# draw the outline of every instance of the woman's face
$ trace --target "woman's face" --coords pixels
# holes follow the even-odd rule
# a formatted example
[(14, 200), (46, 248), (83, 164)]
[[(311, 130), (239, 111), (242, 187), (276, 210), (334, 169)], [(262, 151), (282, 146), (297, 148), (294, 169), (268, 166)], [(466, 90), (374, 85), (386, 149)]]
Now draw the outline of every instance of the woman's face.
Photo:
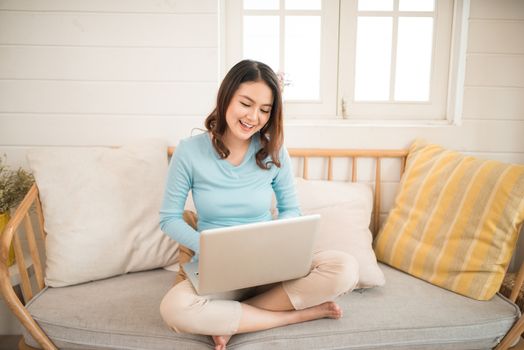
[(233, 96), (226, 111), (226, 120), (228, 128), (226, 133), (228, 138), (233, 138), (237, 141), (247, 141), (268, 122), (273, 101), (273, 95), (271, 90), (265, 82), (261, 81), (255, 82), (246, 82), (241, 84)]

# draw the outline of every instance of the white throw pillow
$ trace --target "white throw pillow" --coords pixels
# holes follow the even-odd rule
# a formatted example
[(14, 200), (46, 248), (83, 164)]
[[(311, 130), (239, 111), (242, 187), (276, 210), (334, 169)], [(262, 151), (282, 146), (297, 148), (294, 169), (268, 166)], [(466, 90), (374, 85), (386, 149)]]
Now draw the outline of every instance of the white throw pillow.
[(134, 144), (115, 148), (90, 147), (33, 149), (28, 152), (28, 157), (39, 191), (45, 220), (46, 240), (46, 284), (55, 288), (109, 277), (134, 271), (140, 271), (169, 265), (176, 261), (178, 244), (165, 235), (159, 228), (159, 211), (162, 200), (167, 171), (167, 144), (159, 140), (143, 140)]
[(315, 245), (315, 250), (339, 250), (352, 255), (359, 262), (359, 280), (357, 288), (368, 288), (385, 284), (384, 274), (378, 266), (376, 257), (372, 247), (372, 236), (369, 227), (373, 205), (373, 195), (370, 186), (358, 183), (314, 180), (305, 180), (301, 178), (296, 178), (296, 187), (301, 209), (303, 214), (321, 214), (319, 236)]

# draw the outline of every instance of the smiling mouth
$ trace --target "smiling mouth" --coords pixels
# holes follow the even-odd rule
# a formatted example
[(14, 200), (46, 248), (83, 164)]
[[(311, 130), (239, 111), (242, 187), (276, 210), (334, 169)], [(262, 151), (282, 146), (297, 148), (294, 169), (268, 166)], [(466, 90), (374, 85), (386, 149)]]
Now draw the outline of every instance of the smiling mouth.
[(240, 123), (243, 128), (249, 130), (253, 129), (255, 126), (244, 122), (240, 120), (239, 121)]

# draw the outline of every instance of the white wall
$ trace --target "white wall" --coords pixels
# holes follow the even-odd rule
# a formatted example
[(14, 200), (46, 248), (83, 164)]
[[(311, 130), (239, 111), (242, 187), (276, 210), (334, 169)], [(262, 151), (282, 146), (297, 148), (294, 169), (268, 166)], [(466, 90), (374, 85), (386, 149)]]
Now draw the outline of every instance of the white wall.
[(121, 1), (71, 1), (49, 0), (38, 2), (27, 0), (0, 1), (0, 150), (8, 153), (11, 162), (24, 164), (23, 155), (26, 147), (45, 145), (115, 145), (137, 137), (157, 136), (166, 138), (175, 143), (182, 137), (187, 136), (190, 128), (199, 125), (212, 106), (218, 79), (219, 54), (218, 43), (218, 4), (216, 0), (151, 1), (145, 0)]
[[(169, 0), (163, 1), (135, 0), (121, 1), (41, 0), (0, 0), (0, 153), (7, 153), (9, 164), (26, 166), (25, 153), (28, 147), (50, 146), (117, 145), (135, 138), (152, 136), (165, 138), (175, 145), (181, 138), (189, 136), (193, 127), (201, 127), (203, 120), (212, 107), (220, 75), (219, 0)], [(289, 147), (353, 148), (405, 148), (414, 138), (422, 137), (447, 147), (483, 157), (524, 164), (524, 19), (524, 0), (471, 0), (464, 97), (463, 123), (459, 126), (364, 126), (316, 125), (293, 122), (286, 125), (286, 142)], [(389, 204), (394, 194), (396, 178), (392, 176), (390, 189), (386, 195)], [(0, 333), (14, 333), (11, 329), (0, 322)], [(10, 322), (5, 311), (0, 308), (0, 321)], [(519, 248), (523, 256), (524, 247)]]

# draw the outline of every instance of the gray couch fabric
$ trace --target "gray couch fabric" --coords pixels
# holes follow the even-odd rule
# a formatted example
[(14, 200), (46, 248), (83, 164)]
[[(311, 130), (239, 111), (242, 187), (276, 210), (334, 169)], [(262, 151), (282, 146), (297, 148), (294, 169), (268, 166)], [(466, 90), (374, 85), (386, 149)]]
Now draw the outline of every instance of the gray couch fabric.
[[(386, 275), (386, 286), (354, 291), (336, 299), (344, 311), (344, 317), (339, 320), (325, 319), (258, 332), (233, 336), (228, 346), (230, 350), (295, 349), (489, 349), (494, 347), (520, 316), (520, 312), (515, 305), (499, 294), (489, 301), (476, 301), (445, 290), (384, 265), (380, 265)], [(46, 288), (32, 299), (27, 306), (29, 311), (57, 346), (62, 349), (194, 349), (210, 349), (212, 344), (211, 337), (175, 333), (164, 324), (159, 314), (159, 305), (163, 296), (173, 284), (175, 273), (160, 269), (146, 272), (133, 273), (95, 282), (60, 288)], [(24, 336), (28, 345), (39, 347), (27, 332)]]

